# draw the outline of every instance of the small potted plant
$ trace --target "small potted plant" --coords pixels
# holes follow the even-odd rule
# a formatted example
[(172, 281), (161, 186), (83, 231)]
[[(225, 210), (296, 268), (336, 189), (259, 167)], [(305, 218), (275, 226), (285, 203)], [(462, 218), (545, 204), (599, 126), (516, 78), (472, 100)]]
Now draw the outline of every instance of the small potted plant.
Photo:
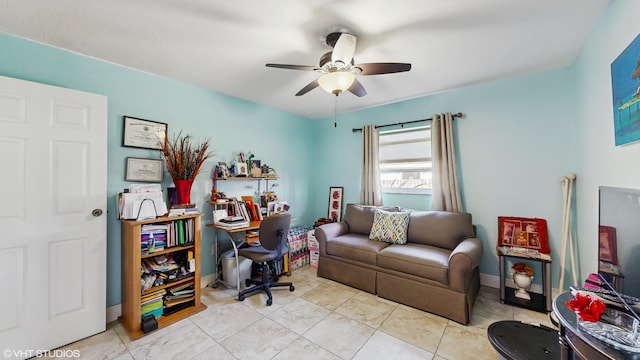
[(518, 288), (515, 293), (516, 297), (527, 300), (532, 300), (528, 292), (531, 287), (533, 280), (533, 275), (534, 273), (532, 269), (528, 264), (524, 263), (517, 263), (512, 266), (513, 272), (512, 274), (514, 282)]
[(209, 150), (209, 138), (199, 143), (193, 141), (191, 135), (182, 136), (182, 131), (170, 141), (167, 138), (161, 145), (161, 153), (166, 162), (167, 168), (174, 182), (178, 199), (178, 204), (189, 204), (191, 187), (195, 178), (198, 174), (204, 161), (214, 155)]

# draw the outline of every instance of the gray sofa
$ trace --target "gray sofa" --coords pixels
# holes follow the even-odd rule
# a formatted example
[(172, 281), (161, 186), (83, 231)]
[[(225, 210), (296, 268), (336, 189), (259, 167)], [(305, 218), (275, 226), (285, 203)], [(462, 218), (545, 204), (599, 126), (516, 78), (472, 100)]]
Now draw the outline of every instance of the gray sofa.
[[(409, 215), (406, 244), (396, 244), (368, 239), (373, 224), (376, 207), (353, 204), (347, 204), (343, 221), (320, 226), (314, 231), (319, 245), (318, 275), (406, 305), (442, 316), (463, 324), (469, 324), (474, 302), (480, 286), (478, 266), (484, 249), (481, 240), (475, 237), (470, 214), (438, 211), (412, 211)], [(398, 212), (399, 208), (378, 208)]]

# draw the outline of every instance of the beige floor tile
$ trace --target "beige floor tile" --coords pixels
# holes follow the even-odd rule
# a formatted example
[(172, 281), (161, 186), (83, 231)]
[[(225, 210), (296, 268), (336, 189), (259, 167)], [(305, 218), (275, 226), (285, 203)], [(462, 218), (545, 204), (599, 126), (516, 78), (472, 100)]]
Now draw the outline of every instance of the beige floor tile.
[(490, 343), (485, 332), (482, 334), (455, 326), (448, 326), (445, 330), (444, 335), (436, 353), (438, 356), (453, 360), (462, 359), (485, 360), (495, 360), (499, 359), (498, 353), (494, 349)]
[(201, 312), (194, 315), (189, 318), (195, 325), (199, 327), (216, 341), (221, 341), (228, 337), (233, 335), (263, 318), (264, 316), (240, 302), (237, 301), (233, 303), (217, 306), (212, 306)]
[[(131, 358), (131, 356), (114, 328), (105, 331), (85, 339), (70, 344), (50, 353), (51, 356), (46, 358), (69, 358), (73, 357), (77, 354), (80, 358), (93, 359), (115, 359), (121, 357), (124, 359)], [(68, 356), (64, 354), (72, 354), (72, 356)]]
[(189, 321), (184, 322), (180, 322), (168, 327), (167, 331), (152, 333), (141, 339), (130, 343), (127, 346), (134, 359), (189, 359), (198, 355), (216, 346), (216, 342), (199, 328)]
[(275, 356), (272, 360), (302, 360), (300, 359), (309, 360), (340, 360), (340, 358), (334, 354), (302, 337), (298, 337), (292, 344)]
[(303, 334), (327, 316), (330, 312), (330, 311), (322, 307), (300, 298), (296, 298), (298, 299), (283, 306), (277, 311), (269, 315), (270, 318), (278, 323), (299, 334)]
[(309, 301), (333, 311), (339, 307), (356, 294), (359, 291), (342, 285), (328, 284), (320, 284), (320, 285), (302, 295), (302, 298)]
[(333, 312), (304, 334), (305, 338), (319, 345), (333, 353), (345, 359), (351, 359), (374, 332), (373, 328)]
[(217, 288), (213, 288), (207, 287), (201, 290), (201, 302), (208, 306), (218, 306), (221, 304), (229, 304), (237, 301), (237, 289), (229, 289), (220, 284)]
[(422, 311), (405, 306), (399, 305), (383, 323), (379, 328), (379, 330), (413, 345), (430, 352), (435, 353), (439, 343), (448, 324), (448, 320)]
[(291, 283), (293, 281), (295, 288), (294, 294), (301, 297), (301, 296), (323, 284), (327, 283), (326, 279), (323, 279), (316, 276), (315, 273), (306, 273), (309, 275), (303, 276), (296, 274), (299, 270), (293, 272)]
[(240, 333), (225, 338), (220, 344), (238, 359), (256, 359), (258, 360), (269, 359), (283, 350), (299, 337), (298, 335), (272, 320), (267, 318), (263, 318), (247, 327)]
[(268, 315), (278, 311), (285, 305), (299, 298), (297, 297), (294, 292), (289, 292), (288, 288), (279, 288), (275, 289), (272, 289), (272, 305), (267, 307), (266, 302), (268, 298), (264, 292), (256, 293), (246, 297), (242, 303), (256, 311), (264, 315)]
[(377, 329), (389, 316), (397, 307), (398, 305), (364, 292), (359, 292), (335, 310), (335, 312), (341, 314), (370, 326)]
[(218, 360), (236, 360), (236, 357), (230, 353), (219, 344), (215, 344), (215, 345), (199, 354), (189, 360), (209, 360), (213, 359)]
[(365, 344), (356, 355), (353, 359), (356, 360), (382, 360), (395, 359), (410, 360), (414, 359), (417, 360), (432, 359), (433, 354), (416, 346), (407, 343), (380, 331), (377, 331)]
[(556, 328), (551, 322), (549, 318), (549, 313), (543, 313), (530, 310), (522, 308), (514, 308), (514, 320), (518, 320), (522, 322), (535, 324), (539, 324), (547, 326), (547, 327)]

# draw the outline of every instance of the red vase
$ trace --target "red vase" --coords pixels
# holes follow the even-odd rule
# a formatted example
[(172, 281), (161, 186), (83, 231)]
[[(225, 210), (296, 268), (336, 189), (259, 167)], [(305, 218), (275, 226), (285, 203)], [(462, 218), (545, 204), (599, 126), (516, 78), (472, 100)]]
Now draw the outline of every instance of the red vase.
[(178, 204), (182, 205), (186, 204), (190, 204), (190, 196), (191, 188), (193, 183), (193, 179), (186, 180), (174, 180), (174, 185), (175, 183)]

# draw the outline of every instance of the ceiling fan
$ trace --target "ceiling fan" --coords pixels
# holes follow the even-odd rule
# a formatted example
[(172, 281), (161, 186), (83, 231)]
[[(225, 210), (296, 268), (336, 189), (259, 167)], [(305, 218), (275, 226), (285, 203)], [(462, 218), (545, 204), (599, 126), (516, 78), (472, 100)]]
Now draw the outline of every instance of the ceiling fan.
[(356, 36), (345, 32), (332, 32), (326, 36), (326, 44), (334, 49), (321, 56), (319, 62), (319, 66), (294, 65), (282, 64), (266, 64), (267, 67), (295, 70), (314, 71), (322, 74), (319, 78), (311, 82), (299, 91), (295, 96), (301, 96), (319, 86), (326, 91), (337, 96), (341, 93), (347, 90), (359, 97), (366, 95), (367, 93), (363, 86), (355, 77), (355, 75), (376, 75), (409, 71), (412, 65), (408, 63), (394, 63), (388, 62), (355, 64), (353, 57), (355, 52), (356, 42)]

